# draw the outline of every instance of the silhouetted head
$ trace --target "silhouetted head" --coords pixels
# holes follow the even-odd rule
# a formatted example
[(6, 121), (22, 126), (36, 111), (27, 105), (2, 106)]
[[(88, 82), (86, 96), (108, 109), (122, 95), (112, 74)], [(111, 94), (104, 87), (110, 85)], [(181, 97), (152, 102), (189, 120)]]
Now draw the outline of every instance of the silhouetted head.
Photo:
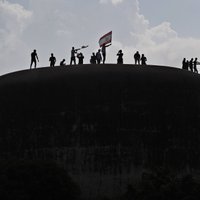
[(35, 52), (36, 52), (35, 48), (34, 51)]
[(74, 50), (74, 47), (71, 48)]
[(119, 53), (122, 53), (122, 50), (119, 50)]
[(51, 56), (53, 56), (53, 53), (51, 53)]

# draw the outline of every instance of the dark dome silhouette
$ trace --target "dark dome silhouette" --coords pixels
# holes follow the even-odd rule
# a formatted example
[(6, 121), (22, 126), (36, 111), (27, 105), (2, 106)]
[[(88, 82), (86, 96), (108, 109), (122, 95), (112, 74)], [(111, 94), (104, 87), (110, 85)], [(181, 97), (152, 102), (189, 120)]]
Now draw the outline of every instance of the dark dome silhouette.
[(175, 68), (156, 66), (111, 65), (83, 65), (27, 70), (8, 74), (0, 77), (0, 156), (5, 159), (11, 158), (52, 160), (65, 167), (74, 180), (79, 182), (83, 195), (93, 197), (100, 194), (113, 196), (124, 191), (127, 185), (139, 179), (143, 171), (161, 166), (167, 167), (181, 174), (187, 172), (198, 172), (200, 165), (199, 109), (200, 103), (200, 75), (191, 72)]

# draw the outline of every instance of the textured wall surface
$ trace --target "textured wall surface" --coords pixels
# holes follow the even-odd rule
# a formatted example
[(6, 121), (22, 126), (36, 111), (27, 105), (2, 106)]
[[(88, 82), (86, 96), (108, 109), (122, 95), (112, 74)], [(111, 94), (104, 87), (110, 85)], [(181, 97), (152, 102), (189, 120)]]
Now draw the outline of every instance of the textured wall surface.
[(160, 166), (168, 167), (179, 173), (189, 172), (194, 173), (199, 172), (200, 162), (200, 122), (199, 106), (200, 102), (200, 75), (174, 68), (155, 66), (111, 65), (82, 65), (39, 69), (23, 71), (5, 75), (0, 77), (0, 158), (15, 158), (53, 160), (65, 167), (74, 180), (79, 183), (85, 196), (93, 197), (102, 194), (112, 196), (125, 191), (127, 185), (140, 179), (142, 172)]

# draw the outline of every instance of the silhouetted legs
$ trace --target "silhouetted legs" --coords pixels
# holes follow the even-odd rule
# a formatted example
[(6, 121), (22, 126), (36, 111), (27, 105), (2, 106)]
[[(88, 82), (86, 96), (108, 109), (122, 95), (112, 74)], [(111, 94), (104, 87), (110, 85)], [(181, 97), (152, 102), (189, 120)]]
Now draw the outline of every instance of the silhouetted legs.
[(186, 69), (185, 70), (189, 67), (187, 67), (187, 62), (185, 57), (182, 62), (182, 69)]
[(103, 64), (105, 64), (106, 56), (106, 48), (110, 46), (112, 44), (105, 45), (105, 43), (102, 47), (101, 51), (102, 51), (103, 60)]
[(135, 66), (136, 64), (140, 65), (140, 53), (138, 51), (134, 54)]
[(189, 65), (190, 71), (194, 72), (193, 71), (193, 58), (191, 58), (190, 62), (189, 60)]
[(100, 48), (96, 54), (96, 58), (97, 64), (100, 64), (102, 60), (101, 52)]
[(32, 66), (34, 62), (34, 68), (36, 68), (37, 64), (36, 60), (31, 60), (30, 69), (32, 69)]
[(197, 60), (197, 58), (195, 58), (193, 65), (194, 63), (194, 72), (197, 73), (198, 73), (197, 66), (197, 64), (199, 64)]
[(70, 64), (71, 66), (73, 62), (76, 66), (76, 60), (75, 56), (73, 57), (71, 57)]
[(49, 59), (50, 63), (50, 67), (54, 67), (56, 62), (56, 58), (52, 52), (51, 55)]
[[(32, 67), (33, 62), (34, 64), (34, 68), (36, 68), (37, 62), (38, 61), (39, 63), (39, 58), (38, 58), (36, 50), (34, 48), (34, 50), (31, 54), (31, 59), (30, 70)], [(37, 60), (37, 61), (36, 62), (36, 60)]]
[(103, 64), (105, 64), (106, 56), (106, 54), (104, 53), (102, 53), (103, 60)]
[(135, 65), (138, 65), (136, 64), (140, 65), (140, 59), (135, 59)]
[(96, 56), (94, 52), (93, 51), (90, 61), (91, 64), (96, 64)]
[(79, 49), (75, 49), (73, 46), (71, 52), (71, 57), (70, 64), (71, 66), (73, 61), (76, 66), (76, 54), (78, 50)]
[(198, 73), (197, 66), (199, 64), (200, 64), (197, 60), (197, 58), (193, 59), (192, 57), (190, 61), (186, 60), (186, 58), (184, 58), (182, 62), (182, 69), (189, 70), (192, 72), (197, 73)]

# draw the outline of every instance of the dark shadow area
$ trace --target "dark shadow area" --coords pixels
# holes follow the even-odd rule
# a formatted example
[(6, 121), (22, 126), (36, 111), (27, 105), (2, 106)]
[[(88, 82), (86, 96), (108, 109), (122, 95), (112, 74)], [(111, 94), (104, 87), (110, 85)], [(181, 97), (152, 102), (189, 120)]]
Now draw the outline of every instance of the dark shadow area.
[[(33, 70), (27, 70), (9, 74), (0, 77), (0, 159), (9, 160), (13, 158), (21, 160), (36, 160), (53, 161), (59, 163), (79, 185), (85, 198), (100, 196), (105, 196), (118, 198), (125, 193), (128, 184), (133, 186), (133, 192), (131, 186), (127, 195), (137, 193), (137, 199), (149, 199), (148, 195), (156, 193), (154, 197), (158, 199), (160, 194), (169, 189), (168, 184), (176, 193), (183, 192), (177, 179), (183, 181), (184, 174), (191, 174), (190, 184), (195, 188), (199, 187), (197, 183), (200, 164), (200, 139), (199, 135), (200, 129), (200, 78), (198, 74), (175, 68), (156, 66), (143, 67), (136, 65), (117, 64), (113, 65), (84, 64), (73, 67), (66, 67), (44, 68)], [(155, 171), (161, 167), (169, 169), (169, 171)], [(143, 182), (135, 188), (134, 182)], [(182, 200), (182, 194), (178, 195), (178, 199)], [(2, 172), (2, 178), (7, 172)], [(141, 194), (144, 190), (147, 196)], [(169, 194), (174, 198), (170, 189)], [(191, 195), (196, 194), (192, 190)], [(144, 170), (148, 173), (143, 174)], [(19, 169), (22, 167), (13, 167)], [(188, 191), (187, 196), (190, 199)], [(0, 167), (3, 169), (8, 167)]]
[(7, 161), (0, 161), (0, 199), (5, 200), (46, 200), (44, 199), (52, 200), (71, 199), (78, 200), (80, 195), (80, 191), (79, 187), (75, 184), (64, 169), (52, 162), (40, 161), (31, 161), (9, 160)]
[(168, 170), (160, 168), (153, 172), (143, 173), (141, 181), (138, 185), (129, 185), (128, 184), (126, 193), (119, 198), (121, 200), (198, 200), (200, 197), (200, 179), (196, 179), (191, 175), (186, 175), (179, 177), (172, 173)]

